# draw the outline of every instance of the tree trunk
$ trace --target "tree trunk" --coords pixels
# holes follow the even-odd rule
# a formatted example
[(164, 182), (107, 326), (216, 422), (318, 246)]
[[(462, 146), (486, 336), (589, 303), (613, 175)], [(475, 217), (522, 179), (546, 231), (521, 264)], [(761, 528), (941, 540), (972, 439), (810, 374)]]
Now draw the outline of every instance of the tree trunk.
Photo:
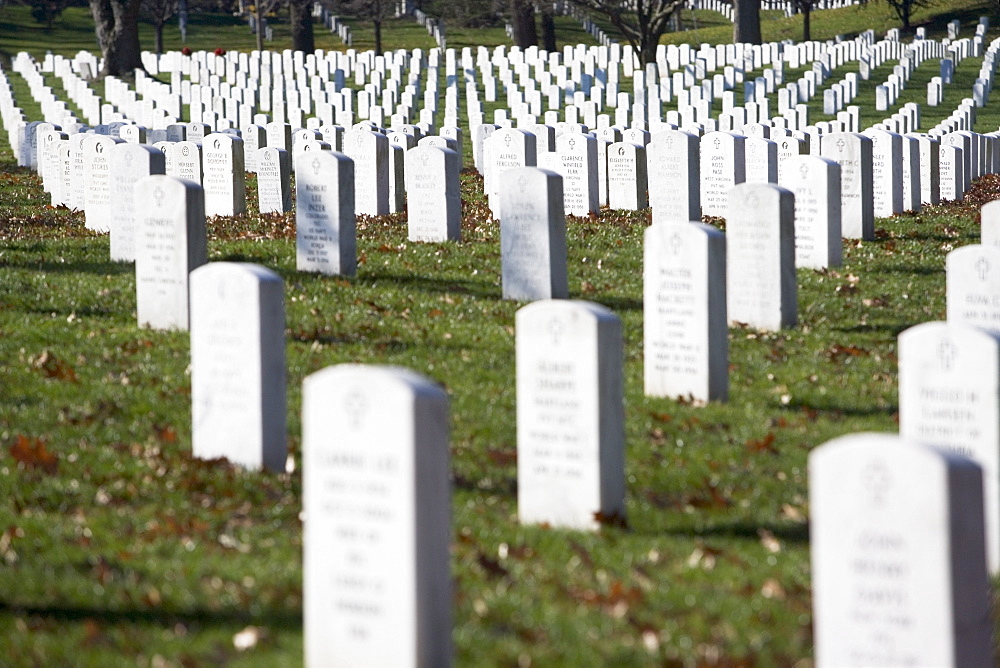
[(522, 49), (537, 45), (537, 33), (534, 15), (534, 4), (529, 0), (511, 0), (510, 5), (511, 20), (513, 31), (513, 42)]
[(811, 1), (803, 7), (803, 41), (811, 41), (811, 27), (810, 23), (811, 13)]
[(760, 11), (760, 0), (734, 0), (734, 43), (762, 44), (762, 40), (759, 11)]
[(163, 52), (163, 31), (164, 23), (156, 23), (154, 27), (155, 27), (155, 47), (157, 55), (161, 55)]
[(382, 27), (382, 23), (381, 19), (376, 19), (373, 21), (374, 25), (375, 47), (375, 54), (382, 54), (382, 36), (381, 31)]
[(255, 34), (256, 50), (259, 52), (263, 52), (263, 27), (262, 23), (263, 17), (262, 4), (260, 0), (256, 0), (254, 8), (255, 26)]
[(101, 49), (104, 63), (99, 76), (133, 77), (135, 69), (143, 69), (138, 33), (138, 22), (140, 6), (140, 0), (90, 0), (90, 5), (95, 24), (95, 29), (98, 43)]
[(903, 31), (907, 33), (911, 32), (910, 31), (911, 11), (911, 3), (904, 3), (902, 7), (902, 13)]
[(313, 3), (309, 0), (290, 0), (289, 9), (292, 38), (292, 50), (310, 53), (315, 52), (315, 45), (313, 28), (312, 11)]
[(550, 52), (555, 52), (557, 49), (555, 26), (551, 3), (547, 3), (543, 2), (540, 9), (541, 21), (541, 30), (542, 48)]

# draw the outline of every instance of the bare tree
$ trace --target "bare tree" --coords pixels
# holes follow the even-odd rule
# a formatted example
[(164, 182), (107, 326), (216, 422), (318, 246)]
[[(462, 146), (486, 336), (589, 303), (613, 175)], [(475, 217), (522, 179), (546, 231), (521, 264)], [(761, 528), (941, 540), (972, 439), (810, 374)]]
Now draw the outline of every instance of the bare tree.
[(535, 21), (535, 8), (532, 0), (510, 0), (510, 12), (513, 37), (514, 44), (523, 49), (537, 45), (537, 33)]
[(95, 30), (98, 44), (101, 49), (104, 64), (99, 76), (112, 76), (133, 77), (135, 69), (143, 69), (138, 31), (138, 21), (141, 0), (88, 0), (95, 23)]
[[(928, 6), (930, 0), (884, 0), (894, 11), (901, 22), (903, 30), (909, 32), (911, 29), (911, 22), (912, 14), (915, 9)], [(879, 0), (862, 0), (860, 4), (864, 5)]]
[(177, 0), (141, 0), (141, 9), (142, 13), (150, 22), (153, 25), (155, 33), (155, 47), (157, 55), (163, 53), (163, 27), (177, 12), (178, 8), (178, 4)]
[(310, 53), (315, 51), (312, 10), (313, 6), (313, 0), (288, 0), (291, 32), (292, 32), (292, 50)]
[(803, 15), (803, 41), (811, 41), (811, 14), (813, 7), (817, 4), (819, 0), (790, 0), (795, 11)]
[(392, 0), (342, 0), (335, 5), (339, 11), (365, 21), (369, 21), (373, 24), (375, 41), (375, 53), (382, 53), (382, 23), (393, 14), (394, 4)]
[(550, 52), (554, 52), (557, 48), (553, 9), (552, 3), (542, 0), (537, 9), (540, 17), (541, 27), (541, 45), (543, 49)]
[(762, 39), (760, 20), (760, 0), (733, 0), (734, 14), (734, 43), (762, 44)]
[(256, 50), (261, 53), (264, 49), (263, 43), (264, 37), (264, 23), (266, 16), (277, 9), (281, 0), (256, 0), (254, 3), (254, 15)]
[(685, 0), (569, 0), (572, 4), (604, 17), (621, 33), (633, 48), (643, 66), (651, 62), (655, 62), (656, 50), (660, 39), (667, 30), (671, 16), (684, 5)]

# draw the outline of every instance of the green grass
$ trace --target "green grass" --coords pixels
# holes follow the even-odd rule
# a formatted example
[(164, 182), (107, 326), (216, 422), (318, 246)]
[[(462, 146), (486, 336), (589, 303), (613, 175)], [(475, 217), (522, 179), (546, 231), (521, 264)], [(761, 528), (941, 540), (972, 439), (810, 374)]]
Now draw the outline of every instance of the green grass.
[[(885, 2), (871, 2), (866, 5), (813, 12), (811, 23), (811, 40), (825, 41), (840, 35), (851, 37), (872, 28), (881, 37), (888, 29), (901, 26), (898, 18)], [(962, 36), (973, 36), (980, 15), (990, 16), (995, 29), (997, 14), (996, 5), (988, 0), (931, 0), (926, 7), (916, 9), (911, 20), (912, 27), (926, 26), (929, 38), (940, 39), (946, 35), (946, 23), (956, 19), (962, 21)], [(733, 38), (733, 26), (721, 14), (714, 12), (684, 10), (683, 23), (685, 29), (697, 24), (699, 29), (689, 29), (665, 35), (661, 42), (670, 44), (731, 43)], [(761, 25), (763, 41), (801, 40), (803, 36), (803, 17), (799, 15), (787, 18), (780, 12), (762, 12)]]
[[(46, 207), (35, 176), (13, 166), (3, 151), (0, 184), (0, 364), (4, 370), (0, 390), (0, 630), (8, 665), (136, 665), (161, 657), (177, 665), (296, 665), (301, 661), (300, 388), (303, 377), (333, 363), (401, 364), (440, 382), (450, 395), (452, 419), (454, 634), (459, 665), (507, 665), (529, 660), (535, 665), (679, 665), (720, 657), (735, 664), (788, 665), (811, 654), (805, 460), (810, 449), (834, 436), (863, 430), (896, 431), (896, 335), (908, 326), (945, 317), (943, 258), (951, 248), (979, 240), (974, 202), (880, 221), (877, 241), (847, 243), (844, 268), (825, 271), (799, 270), (800, 324), (779, 334), (731, 329), (731, 401), (700, 407), (642, 395), (641, 309), (642, 235), (649, 214), (604, 211), (595, 219), (568, 220), (570, 295), (610, 306), (624, 321), (627, 424), (628, 529), (611, 528), (592, 534), (519, 526), (516, 521), (514, 315), (520, 304), (500, 299), (498, 228), (485, 216), (479, 178), (463, 176), (463, 242), (448, 244), (409, 244), (400, 216), (360, 221), (358, 277), (348, 279), (296, 273), (290, 217), (250, 215), (210, 221), (210, 260), (252, 261), (276, 269), (285, 282), (291, 474), (252, 473), (190, 457), (189, 345), (186, 334), (137, 328), (132, 266), (108, 262), (108, 239), (85, 231), (80, 214)], [(232, 636), (249, 625), (266, 629), (259, 645), (244, 655), (233, 648)], [(1000, 195), (994, 178), (981, 197)]]
[[(549, 665), (809, 665), (812, 644), (805, 457), (813, 447), (835, 436), (864, 430), (897, 431), (896, 336), (910, 325), (945, 318), (944, 257), (954, 247), (978, 242), (977, 205), (1000, 196), (1000, 179), (984, 179), (971, 199), (881, 221), (875, 242), (847, 242), (842, 269), (798, 272), (800, 323), (780, 333), (730, 329), (730, 402), (702, 407), (642, 395), (642, 235), (650, 214), (603, 211), (596, 219), (568, 219), (570, 296), (605, 304), (623, 319), (625, 342), (628, 526), (589, 534), (517, 524), (513, 317), (520, 304), (501, 300), (499, 227), (487, 217), (480, 178), (463, 174), (463, 242), (447, 244), (408, 243), (403, 215), (358, 221), (359, 275), (351, 280), (296, 272), (293, 216), (258, 216), (251, 178), (249, 215), (208, 222), (210, 260), (256, 262), (278, 271), (286, 285), (289, 448), (296, 469), (290, 474), (255, 473), (191, 457), (188, 335), (137, 328), (132, 266), (108, 262), (108, 238), (85, 231), (81, 215), (47, 206), (36, 176), (16, 166), (4, 148), (0, 157), (0, 620), (4, 665), (300, 665), (302, 658), (300, 419), (302, 379), (333, 363), (401, 364), (442, 383), (450, 396), (452, 421), (454, 632), (459, 666)], [(246, 26), (213, 20), (192, 28), (192, 48), (253, 48)], [(37, 36), (13, 29), (20, 7), (0, 9), (0, 51), (44, 53)], [(66, 55), (92, 46), (92, 37), (68, 9), (54, 43)], [(969, 94), (977, 65), (972, 58), (961, 65), (941, 113)], [(419, 31), (400, 25), (386, 33), (386, 48), (428, 47)], [(503, 43), (495, 32), (449, 30), (449, 46)], [(257, 647), (237, 652), (232, 636), (248, 626), (262, 629)], [(921, 67), (900, 103), (921, 97), (934, 61)], [(856, 103), (871, 110), (874, 83), (884, 81), (889, 62), (875, 73)], [(21, 77), (11, 76), (15, 97), (30, 116), (37, 116)], [(962, 18), (986, 12), (979, 2), (952, 2)], [(997, 98), (979, 117), (982, 130), (997, 125)], [(879, 31), (870, 9), (854, 11)], [(925, 128), (939, 112), (923, 106)], [(927, 14), (940, 26), (946, 14)]]

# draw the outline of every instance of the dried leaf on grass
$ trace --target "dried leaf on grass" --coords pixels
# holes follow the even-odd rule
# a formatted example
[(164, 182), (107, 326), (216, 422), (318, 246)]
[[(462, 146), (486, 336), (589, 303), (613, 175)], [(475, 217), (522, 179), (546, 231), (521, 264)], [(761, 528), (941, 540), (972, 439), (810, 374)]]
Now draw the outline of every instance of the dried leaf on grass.
[(39, 469), (50, 475), (56, 474), (58, 467), (58, 461), (56, 455), (50, 452), (41, 439), (18, 435), (13, 444), (9, 446), (8, 450), (11, 455), (20, 465), (27, 469)]

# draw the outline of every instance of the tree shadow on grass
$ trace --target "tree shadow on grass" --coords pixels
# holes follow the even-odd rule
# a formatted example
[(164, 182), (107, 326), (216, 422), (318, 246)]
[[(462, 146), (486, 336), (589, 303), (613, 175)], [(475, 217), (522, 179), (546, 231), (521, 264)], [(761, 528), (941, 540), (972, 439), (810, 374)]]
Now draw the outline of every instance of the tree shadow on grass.
[(769, 532), (779, 539), (785, 542), (806, 545), (809, 541), (809, 527), (807, 523), (778, 525), (769, 523), (756, 524), (744, 521), (723, 522), (714, 523), (710, 527), (693, 530), (668, 530), (664, 533), (690, 535), (701, 537), (740, 538), (755, 540), (759, 540), (762, 532)]
[(19, 262), (5, 262), (1, 267), (48, 273), (85, 273), (104, 276), (113, 275), (134, 274), (135, 268), (133, 263), (119, 262), (110, 261), (104, 262), (54, 262), (50, 261), (40, 262), (31, 261)]
[(896, 264), (889, 264), (885, 265), (874, 265), (866, 267), (865, 271), (872, 274), (913, 274), (930, 276), (935, 275), (944, 274), (945, 270), (944, 266), (936, 267), (920, 266)]
[(914, 325), (905, 323), (867, 323), (858, 325), (844, 326), (836, 326), (829, 328), (833, 331), (848, 333), (863, 333), (870, 334), (881, 333), (888, 334), (895, 338), (901, 333)]
[(179, 623), (194, 624), (204, 627), (242, 626), (253, 622), (274, 629), (300, 630), (302, 626), (302, 610), (266, 609), (258, 615), (239, 609), (206, 610), (201, 608), (183, 609), (137, 610), (133, 609), (111, 610), (79, 606), (11, 605), (0, 601), (0, 614), (43, 617), (62, 622), (78, 622), (90, 619), (96, 619), (112, 624), (140, 624), (170, 628)]

